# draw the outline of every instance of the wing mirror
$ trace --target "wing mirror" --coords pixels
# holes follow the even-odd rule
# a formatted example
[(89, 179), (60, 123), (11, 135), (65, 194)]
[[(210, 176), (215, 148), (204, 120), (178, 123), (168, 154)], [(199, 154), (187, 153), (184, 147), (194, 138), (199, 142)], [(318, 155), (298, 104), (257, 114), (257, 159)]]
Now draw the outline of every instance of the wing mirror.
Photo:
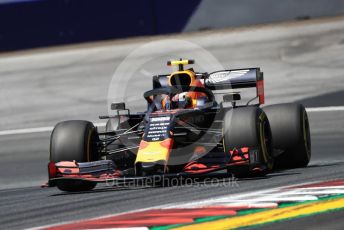
[(112, 103), (111, 106), (111, 110), (125, 110), (126, 108), (125, 107), (125, 103), (123, 102), (119, 103)]
[(238, 94), (237, 92), (235, 93), (231, 93), (223, 95), (223, 101), (226, 102), (230, 102), (237, 101), (241, 100), (241, 96), (239, 92)]

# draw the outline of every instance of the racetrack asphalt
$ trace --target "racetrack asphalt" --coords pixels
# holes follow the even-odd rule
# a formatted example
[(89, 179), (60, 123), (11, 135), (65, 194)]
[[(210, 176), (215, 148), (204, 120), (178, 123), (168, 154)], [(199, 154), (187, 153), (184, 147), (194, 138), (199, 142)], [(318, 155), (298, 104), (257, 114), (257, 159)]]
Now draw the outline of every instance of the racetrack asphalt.
[[(98, 115), (106, 114), (106, 101), (108, 85), (116, 68), (130, 52), (140, 45), (155, 39), (182, 39), (198, 44), (210, 52), (226, 67), (234, 68), (260, 66), (265, 74), (267, 104), (299, 101), (310, 107), (343, 106), (344, 74), (344, 17), (279, 24), (235, 30), (223, 30), (154, 38), (143, 38), (130, 41), (108, 42), (92, 45), (33, 51), (0, 56), (0, 92), (1, 130), (52, 126), (59, 121), (69, 119), (84, 119), (96, 121)], [(2, 229), (20, 229), (130, 211), (165, 204), (202, 199), (231, 194), (308, 182), (344, 178), (344, 111), (309, 111), (313, 155), (309, 168), (287, 170), (273, 173), (262, 179), (247, 179), (238, 181), (238, 187), (225, 187), (212, 184), (195, 184), (191, 186), (177, 186), (158, 188), (129, 188), (115, 189), (99, 186), (93, 192), (68, 194), (59, 191), (55, 188), (42, 189), (38, 186), (47, 180), (46, 167), (49, 156), (49, 140), (50, 132), (0, 136), (0, 225)], [(289, 221), (296, 228), (307, 226), (319, 226), (312, 218), (302, 218)], [(150, 78), (138, 79), (133, 85), (138, 88), (134, 93), (139, 95), (151, 86)], [(154, 73), (163, 73), (168, 71), (163, 61), (145, 68)], [(319, 220), (325, 222), (334, 220), (335, 215), (322, 214)], [(322, 225), (329, 229), (338, 229), (338, 225)], [(278, 227), (278, 223), (271, 225)]]

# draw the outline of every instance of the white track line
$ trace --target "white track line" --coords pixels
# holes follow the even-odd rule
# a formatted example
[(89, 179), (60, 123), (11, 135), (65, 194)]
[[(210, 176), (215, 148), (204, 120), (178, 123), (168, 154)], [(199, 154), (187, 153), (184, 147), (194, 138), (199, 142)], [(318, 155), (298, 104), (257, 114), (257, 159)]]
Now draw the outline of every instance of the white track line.
[[(47, 132), (51, 132), (53, 129), (53, 127), (38, 127), (36, 128), (32, 128), (18, 129), (6, 130), (0, 131), (0, 136), (12, 135), (27, 134), (36, 133)], [(306, 108), (307, 112), (320, 112), (339, 111), (344, 111), (344, 106), (331, 106), (327, 107), (320, 107)], [(105, 125), (105, 123), (94, 123), (94, 125), (100, 127), (104, 127)]]
[[(52, 131), (54, 127), (50, 126), (49, 127), (45, 127), (31, 128), (20, 129), (6, 130), (0, 131), (0, 136), (11, 135), (27, 134), (36, 133), (46, 132), (50, 132)], [(94, 123), (95, 126), (99, 127), (103, 127), (107, 124), (105, 123)]]
[(32, 133), (49, 132), (53, 130), (53, 127), (40, 127), (36, 128), (32, 128), (20, 129), (6, 130), (0, 131), (0, 136), (8, 135), (25, 134)]
[(309, 112), (321, 112), (336, 111), (344, 111), (344, 106), (329, 106), (327, 107), (320, 107), (306, 108), (306, 111)]

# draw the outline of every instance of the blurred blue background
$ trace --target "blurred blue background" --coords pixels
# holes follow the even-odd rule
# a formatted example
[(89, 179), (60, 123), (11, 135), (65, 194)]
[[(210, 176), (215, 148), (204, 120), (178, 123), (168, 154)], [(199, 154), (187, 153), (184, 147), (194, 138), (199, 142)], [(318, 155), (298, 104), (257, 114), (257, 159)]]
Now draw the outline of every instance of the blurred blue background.
[(344, 0), (285, 0), (281, 1), (271, 0), (178, 0), (171, 1), (157, 0), (37, 0), (0, 0), (0, 51), (4, 51), (92, 41), (139, 36), (163, 34), (246, 25), (298, 19), (306, 19), (316, 17), (339, 15), (344, 13)]

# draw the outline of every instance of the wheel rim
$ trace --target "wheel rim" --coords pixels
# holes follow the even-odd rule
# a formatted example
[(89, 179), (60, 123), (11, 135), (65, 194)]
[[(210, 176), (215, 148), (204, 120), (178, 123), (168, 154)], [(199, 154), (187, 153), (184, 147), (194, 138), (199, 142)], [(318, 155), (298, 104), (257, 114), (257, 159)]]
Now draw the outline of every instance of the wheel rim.
[(310, 158), (311, 150), (310, 152), (311, 147), (310, 130), (308, 117), (306, 112), (304, 109), (303, 114), (303, 131), (304, 143), (308, 158)]
[(266, 117), (264, 113), (262, 113), (263, 115), (259, 116), (261, 117), (261, 142), (263, 155), (265, 162), (270, 170), (273, 168), (272, 153), (272, 135), (271, 131), (269, 127), (269, 123)]
[(98, 140), (97, 131), (95, 127), (93, 127), (89, 133), (87, 138), (86, 151), (86, 158), (87, 162), (98, 160), (99, 156), (98, 152), (97, 145)]

